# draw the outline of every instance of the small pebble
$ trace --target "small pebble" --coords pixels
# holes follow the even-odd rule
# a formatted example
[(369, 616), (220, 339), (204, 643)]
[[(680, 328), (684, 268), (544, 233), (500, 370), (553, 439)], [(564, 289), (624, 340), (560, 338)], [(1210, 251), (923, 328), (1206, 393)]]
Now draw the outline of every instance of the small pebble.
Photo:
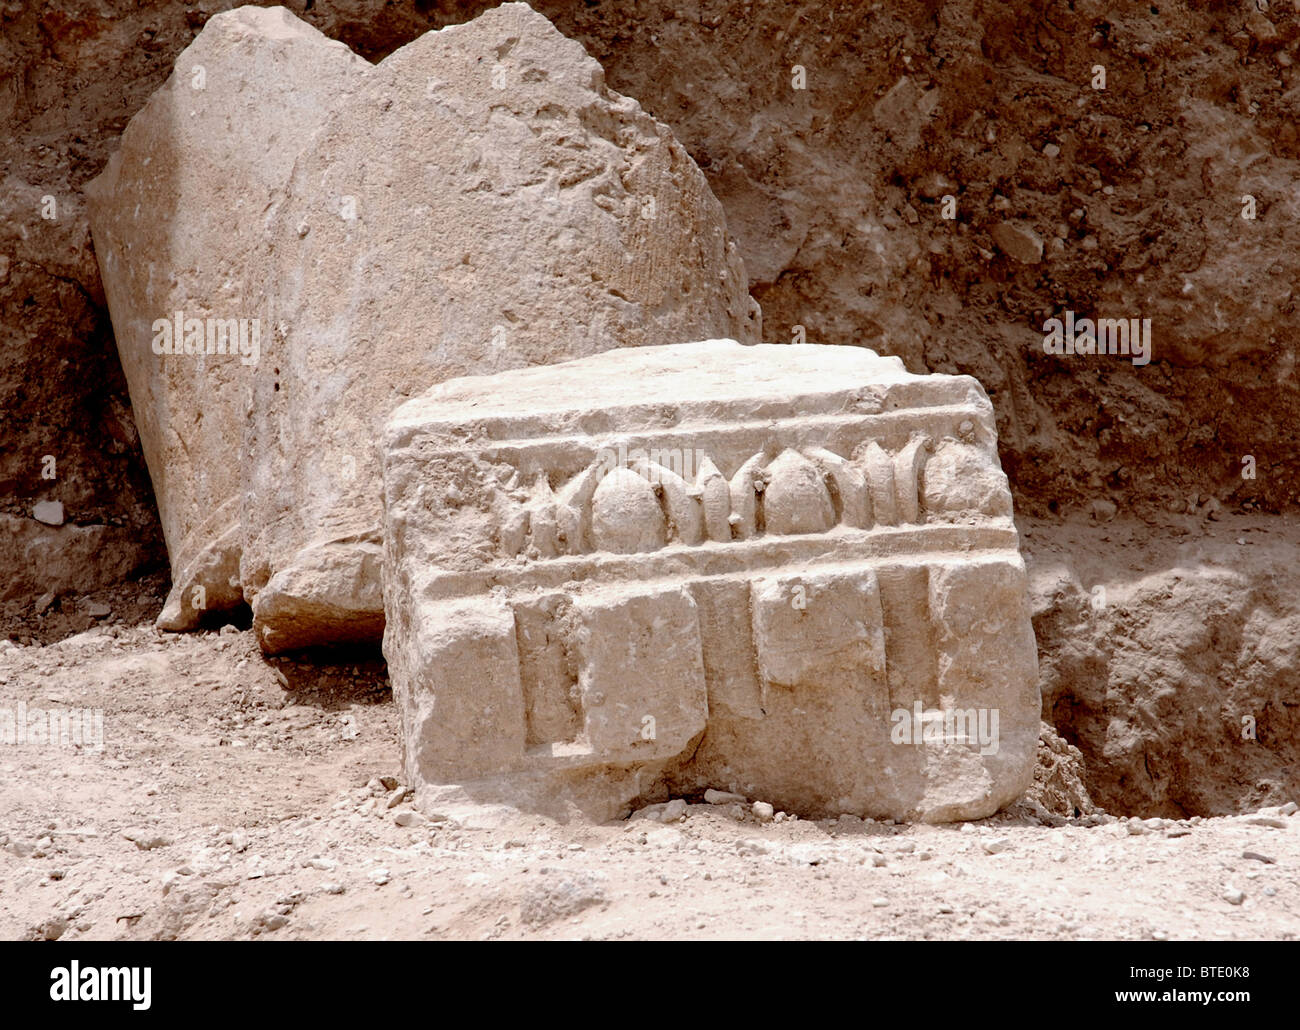
[(687, 804), (685, 800), (679, 799), (674, 799), (666, 804), (660, 815), (660, 821), (666, 823), (677, 822), (683, 820), (687, 814)]
[(33, 517), (38, 521), (51, 526), (61, 526), (65, 520), (63, 504), (59, 501), (42, 501), (36, 503), (33, 508)]

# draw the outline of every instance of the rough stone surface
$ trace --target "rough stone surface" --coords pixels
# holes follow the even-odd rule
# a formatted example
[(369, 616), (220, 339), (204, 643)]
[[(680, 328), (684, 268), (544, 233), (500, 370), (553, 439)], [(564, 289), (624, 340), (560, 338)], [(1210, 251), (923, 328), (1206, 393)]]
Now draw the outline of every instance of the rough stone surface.
[[(194, 627), (203, 610), (249, 602), (267, 651), (378, 638), (382, 630), (376, 432), (391, 409), (406, 396), (451, 376), (561, 360), (619, 346), (675, 342), (719, 333), (757, 340), (758, 312), (719, 206), (698, 168), (667, 130), (631, 100), (605, 90), (600, 65), (525, 4), (508, 4), (468, 24), (427, 34), (373, 67), (281, 9), (245, 8), (211, 19), (166, 85), (135, 118), (104, 174), (88, 191), (103, 276), (168, 542), (175, 586), (160, 622), (169, 629)], [(227, 354), (210, 327), (206, 353), (156, 354), (157, 320), (179, 311), (188, 319), (241, 319), (238, 355)]]
[[(80, 593), (104, 587), (126, 577), (135, 569), (139, 554), (126, 545), (130, 530), (100, 524), (83, 526), (66, 523), (58, 526), (44, 525), (39, 520), (0, 514), (0, 566), (13, 570), (11, 574), (0, 578), (0, 602), (9, 602), (16, 606), (29, 605), (47, 594)], [(6, 617), (6, 629), (11, 621)]]
[(1022, 264), (1036, 264), (1043, 259), (1043, 240), (1031, 227), (1020, 223), (1005, 222), (996, 224), (991, 228), (990, 233), (994, 241), (1003, 252)]
[(1107, 810), (1178, 818), (1189, 814), (1221, 815), (1287, 800), (1300, 793), (1300, 712), (1295, 703), (1296, 669), (1300, 666), (1300, 572), (1296, 567), (1297, 535), (1267, 519), (1236, 519), (1232, 525), (1174, 517), (1163, 527), (1120, 520), (1102, 525), (1077, 520), (1050, 534), (1037, 522), (1025, 549), (1034, 626), (1039, 644), (1043, 717), (1086, 756), (1086, 784), (1092, 799)]
[[(721, 788), (801, 813), (943, 820), (986, 816), (1016, 798), (1031, 781), (1039, 730), (1035, 648), (1009, 493), (997, 463), (991, 406), (974, 379), (908, 374), (899, 360), (856, 349), (712, 342), (623, 350), (561, 365), (454, 380), (400, 407), (384, 436), (386, 657), (403, 722), (407, 775), (429, 805), (457, 792), (552, 810), (568, 804), (606, 819), (637, 799)], [(950, 496), (932, 485), (972, 480)]]
[(260, 280), (249, 277), (248, 259), (261, 246), (273, 192), (288, 179), (295, 158), (339, 98), (356, 85), (368, 63), (281, 8), (245, 7), (215, 15), (177, 61), (173, 74), (132, 120), (102, 174), (86, 186), (88, 211), (117, 344), (158, 506), (172, 571), (172, 590), (158, 624), (171, 629), (194, 628), (205, 610), (233, 608), (243, 597), (238, 577), (242, 537), (240, 464), (250, 377), (263, 371), (256, 361), (264, 338)]
[(571, 917), (591, 906), (606, 902), (606, 878), (597, 874), (585, 872), (578, 874), (545, 877), (526, 891), (522, 899), (520, 909), (520, 920), (527, 925), (545, 924), (557, 919)]
[(605, 90), (600, 64), (525, 4), (506, 4), (467, 24), (429, 33), (393, 54), (369, 74), (363, 87), (340, 102), (323, 131), (299, 161), (275, 218), (265, 279), (279, 284), (268, 311), (276, 329), (253, 387), (242, 578), (264, 646), (270, 651), (345, 638), (377, 639), (382, 622), (376, 434), (395, 404), (446, 378), (574, 358), (619, 346), (672, 343), (720, 334), (757, 340), (757, 311), (719, 206), (700, 171), (668, 131), (631, 100)]

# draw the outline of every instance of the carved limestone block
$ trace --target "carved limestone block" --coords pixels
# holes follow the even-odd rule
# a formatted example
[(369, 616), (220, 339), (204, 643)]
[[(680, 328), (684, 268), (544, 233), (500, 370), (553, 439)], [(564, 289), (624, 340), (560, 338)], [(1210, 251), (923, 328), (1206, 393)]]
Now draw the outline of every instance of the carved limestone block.
[(632, 803), (716, 786), (799, 812), (940, 820), (986, 816), (1021, 794), (1031, 778), (1039, 725), (1035, 648), (1007, 483), (998, 465), (992, 408), (978, 382), (967, 377), (911, 375), (898, 360), (851, 348), (758, 345), (718, 341), (617, 350), (578, 361), (445, 382), (395, 411), (383, 437), (386, 654), (403, 721), (407, 774), (425, 797), (461, 796), (608, 818)]

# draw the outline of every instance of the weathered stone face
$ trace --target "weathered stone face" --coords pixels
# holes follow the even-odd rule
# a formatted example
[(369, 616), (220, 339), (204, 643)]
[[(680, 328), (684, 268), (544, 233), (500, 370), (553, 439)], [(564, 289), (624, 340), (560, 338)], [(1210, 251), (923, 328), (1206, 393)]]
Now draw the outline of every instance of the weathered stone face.
[(978, 383), (966, 377), (910, 375), (898, 360), (857, 349), (712, 342), (619, 351), (564, 364), (447, 382), (395, 411), (384, 436), (386, 658), (403, 719), (408, 776), (432, 797), (455, 788), (475, 798), (549, 808), (571, 805), (606, 818), (634, 799), (715, 786), (807, 813), (941, 820), (986, 816), (1022, 793), (1032, 775), (1039, 721), (1035, 649), (1007, 484), (998, 466), (991, 407)]
[[(383, 623), (377, 435), (389, 412), (404, 399), (451, 376), (553, 362), (621, 346), (664, 343), (722, 334), (757, 340), (759, 316), (718, 204), (697, 167), (668, 131), (630, 99), (605, 90), (600, 65), (525, 4), (506, 4), (469, 23), (426, 34), (373, 67), (279, 9), (244, 8), (214, 17), (177, 62), (177, 73), (129, 126), (121, 150), (92, 189), (92, 221), (108, 296), (166, 532), (176, 587), (161, 623), (175, 629), (197, 624), (192, 588), (203, 585), (208, 609), (250, 603), (266, 651), (380, 637)], [(208, 318), (256, 321), (257, 335), (234, 354), (186, 351), (187, 322), (206, 328)], [(179, 353), (155, 353), (156, 319), (171, 320), (180, 311)]]
[(248, 260), (264, 242), (264, 216), (274, 193), (288, 180), (295, 158), (341, 97), (358, 84), (369, 63), (281, 8), (245, 7), (214, 15), (178, 60), (172, 76), (133, 118), (103, 172), (85, 188), (95, 246), (141, 442), (154, 487), (172, 571), (173, 588), (159, 622), (167, 629), (193, 629), (204, 609), (228, 609), (243, 600), (238, 571), (242, 539), (240, 455), (245, 431), (247, 398), (252, 376), (265, 372), (254, 351), (266, 341), (262, 280), (249, 276)]

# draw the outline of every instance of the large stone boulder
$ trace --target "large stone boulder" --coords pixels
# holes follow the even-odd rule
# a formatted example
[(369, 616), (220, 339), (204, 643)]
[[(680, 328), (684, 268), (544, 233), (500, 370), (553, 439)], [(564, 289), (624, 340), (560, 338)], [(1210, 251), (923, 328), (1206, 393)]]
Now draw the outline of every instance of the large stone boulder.
[(266, 239), (266, 213), (274, 193), (288, 180), (295, 159), (340, 97), (356, 86), (369, 63), (281, 8), (245, 7), (215, 15), (178, 59), (172, 75), (133, 118), (103, 172), (86, 186), (89, 219), (142, 449), (152, 478), (174, 582), (159, 624), (170, 629), (194, 628), (205, 609), (220, 610), (240, 604), (239, 559), (242, 547), (240, 463), (250, 379), (264, 370), (257, 352), (266, 339), (261, 280), (249, 275), (248, 261)]
[[(131, 122), (119, 153), (92, 190), (92, 218), (104, 279), (165, 526), (177, 586), (162, 622), (177, 629), (196, 623), (191, 587), (202, 584), (209, 609), (248, 601), (266, 651), (379, 637), (383, 624), (377, 434), (399, 402), (448, 377), (569, 359), (612, 348), (721, 335), (757, 340), (759, 315), (719, 206), (700, 171), (666, 128), (631, 100), (605, 89), (600, 65), (525, 4), (506, 4), (469, 23), (426, 34), (372, 67), (283, 12), (246, 8), (211, 19), (161, 93)], [(154, 353), (155, 322), (178, 311), (196, 319), (245, 318), (260, 334), (236, 354)], [(192, 89), (194, 66), (205, 68), (206, 92)]]
[(615, 351), (568, 363), (446, 382), (396, 410), (384, 434), (386, 658), (402, 720), (407, 775), (429, 805), (460, 798), (611, 817), (633, 802), (714, 787), (762, 798), (795, 812), (938, 820), (986, 817), (1018, 796), (1031, 781), (1040, 724), (1035, 645), (1009, 492), (998, 462), (992, 409), (981, 386), (969, 377), (909, 375), (900, 361), (860, 349), (712, 342)]

